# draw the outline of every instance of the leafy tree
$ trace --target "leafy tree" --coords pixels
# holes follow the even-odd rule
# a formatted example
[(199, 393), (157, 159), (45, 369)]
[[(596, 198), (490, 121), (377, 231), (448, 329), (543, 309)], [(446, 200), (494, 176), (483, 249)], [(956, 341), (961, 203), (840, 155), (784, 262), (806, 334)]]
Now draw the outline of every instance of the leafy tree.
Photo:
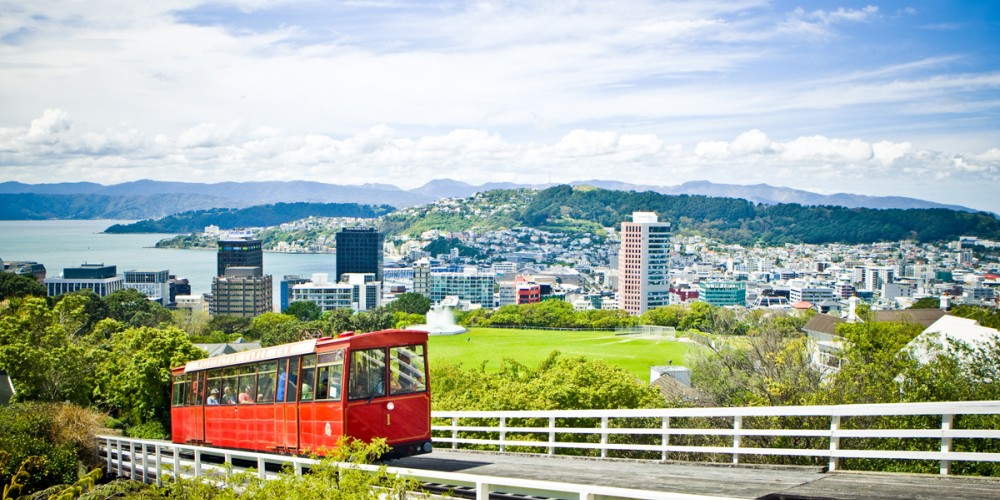
[(110, 313), (106, 303), (93, 290), (87, 289), (61, 295), (56, 298), (56, 302), (53, 308), (59, 318), (59, 322), (71, 336), (82, 336), (90, 333), (98, 322), (109, 317)]
[(276, 345), (283, 342), (279, 341), (290, 337), (290, 333), (294, 333), (294, 339), (298, 341), (298, 334), (301, 322), (291, 315), (269, 312), (255, 317), (251, 321), (250, 326), (247, 332), (247, 337), (253, 339), (260, 340), (263, 346), (267, 338), (267, 345)]
[(146, 295), (134, 289), (128, 288), (111, 293), (103, 299), (107, 307), (110, 317), (132, 327), (146, 326), (153, 327), (170, 321), (170, 313), (158, 303), (149, 300)]
[(370, 332), (392, 328), (395, 324), (393, 314), (389, 312), (384, 308), (380, 308), (367, 312), (358, 312), (351, 317), (351, 329), (358, 332)]
[(646, 325), (654, 325), (672, 327), (679, 327), (683, 321), (687, 311), (686, 307), (679, 305), (667, 305), (648, 310), (640, 317), (640, 323)]
[(325, 329), (333, 333), (341, 333), (352, 329), (352, 323), (353, 311), (349, 309), (335, 309), (324, 312), (320, 320), (329, 326)]
[(963, 304), (952, 308), (951, 312), (957, 316), (977, 321), (982, 326), (1000, 330), (1000, 310), (977, 306)]
[(419, 293), (411, 292), (401, 294), (393, 301), (389, 303), (386, 307), (390, 312), (402, 312), (410, 314), (417, 314), (424, 315), (430, 310), (430, 299)]
[(88, 403), (94, 360), (90, 350), (84, 343), (73, 338), (59, 321), (57, 314), (48, 307), (47, 301), (43, 298), (29, 297), (16, 306), (0, 310), (0, 368), (8, 371), (18, 388), (17, 399), (23, 401), (68, 401), (84, 404)]
[(426, 323), (426, 318), (424, 315), (416, 314), (410, 314), (403, 312), (394, 312), (393, 315), (394, 328), (403, 329), (416, 325)]
[(923, 297), (914, 302), (908, 309), (937, 309), (940, 305), (940, 298), (936, 297)]
[(224, 315), (214, 315), (208, 322), (202, 335), (217, 331), (227, 335), (236, 334), (245, 335), (250, 326), (251, 318), (246, 318), (238, 316)]
[(322, 310), (315, 302), (307, 301), (296, 301), (289, 304), (287, 308), (282, 313), (294, 317), (301, 321), (311, 321), (318, 320), (322, 314)]
[(32, 277), (20, 275), (0, 270), (0, 301), (10, 298), (27, 297), (25, 296), (45, 297), (47, 294), (45, 286)]
[(171, 368), (182, 365), (189, 361), (204, 357), (205, 353), (191, 344), (185, 332), (174, 327), (154, 328), (131, 328), (112, 334), (109, 347), (97, 369), (95, 393), (102, 407), (108, 409), (112, 415), (130, 426), (136, 426), (148, 422), (158, 422), (169, 431), (171, 381)]
[(738, 348), (725, 344), (708, 352), (702, 351), (693, 358), (691, 369), (692, 385), (706, 393), (720, 406), (766, 405), (770, 406), (807, 404), (820, 387), (820, 373), (811, 367), (807, 345), (807, 338), (800, 333), (790, 337), (777, 328), (769, 327), (758, 334), (749, 337), (747, 346)]
[[(837, 333), (845, 338), (845, 347), (842, 354), (843, 364), (828, 387), (820, 396), (824, 403), (842, 404), (899, 402), (901, 397), (899, 375), (905, 371), (914, 369), (918, 362), (903, 348), (924, 329), (919, 323), (866, 321), (866, 322), (838, 324)], [(863, 318), (869, 313), (861, 312)]]
[(684, 315), (679, 327), (684, 330), (688, 330), (693, 329), (703, 331), (713, 331), (713, 324), (712, 320), (714, 307), (710, 304), (700, 301), (691, 303), (686, 314)]

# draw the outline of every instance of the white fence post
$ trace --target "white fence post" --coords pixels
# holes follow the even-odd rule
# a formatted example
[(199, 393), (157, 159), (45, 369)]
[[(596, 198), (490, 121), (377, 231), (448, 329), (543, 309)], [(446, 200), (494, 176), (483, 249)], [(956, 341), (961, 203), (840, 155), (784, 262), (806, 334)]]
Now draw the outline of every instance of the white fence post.
[(176, 448), (173, 451), (173, 477), (175, 482), (179, 480), (181, 472), (180, 459), (180, 450)]
[[(141, 447), (142, 451), (141, 456), (142, 473), (141, 475), (143, 484), (148, 484), (148, 469), (147, 464), (148, 462), (147, 445), (146, 443), (141, 443)], [(135, 464), (135, 460), (133, 458), (133, 464)]]
[(499, 449), (501, 453), (506, 452), (506, 436), (507, 432), (506, 423), (506, 417), (502, 416), (500, 418), (500, 444)]
[(734, 428), (733, 441), (733, 447), (734, 449), (732, 459), (732, 464), (739, 464), (739, 453), (737, 449), (741, 446), (741, 441), (742, 415), (735, 415), (734, 417), (733, 430)]
[(457, 449), (458, 427), (458, 417), (452, 417), (452, 449)]
[(129, 474), (130, 479), (135, 479), (136, 473), (136, 462), (135, 445), (134, 441), (129, 441), (130, 465), (130, 476)]
[[(941, 441), (941, 452), (948, 455), (951, 451), (952, 443), (952, 438), (947, 435), (952, 429), (954, 415), (950, 414), (944, 414), (942, 417), (942, 430), (943, 434)], [(951, 460), (945, 459), (940, 460), (940, 475), (946, 475), (950, 474)]]
[(841, 417), (838, 415), (833, 415), (831, 418), (831, 424), (830, 449), (831, 453), (829, 458), (828, 471), (833, 472), (839, 468), (839, 457), (835, 456), (835, 452), (839, 449), (839, 444), (840, 438), (839, 433), (841, 421)]
[(556, 416), (549, 417), (549, 442), (548, 455), (555, 455), (555, 448), (554, 444), (556, 440), (555, 429), (555, 422), (556, 418)]
[(476, 500), (489, 500), (490, 484), (479, 480), (476, 484)]
[(194, 449), (194, 473), (195, 477), (199, 477), (202, 475), (201, 468), (201, 451), (198, 449)]
[(155, 459), (156, 479), (156, 483), (158, 487), (162, 487), (162, 455), (161, 448), (159, 444), (155, 444), (154, 447)]
[(265, 461), (263, 457), (258, 457), (258, 477), (261, 479), (266, 479), (266, 475), (265, 470), (266, 466)]
[(670, 417), (665, 415), (662, 419), (662, 445), (663, 447), (661, 455), (661, 460), (664, 461), (668, 460), (668, 452), (667, 448), (670, 444)]
[(609, 419), (606, 415), (601, 418), (601, 458), (607, 458), (608, 450), (607, 448), (609, 435), (608, 432), (608, 427)]

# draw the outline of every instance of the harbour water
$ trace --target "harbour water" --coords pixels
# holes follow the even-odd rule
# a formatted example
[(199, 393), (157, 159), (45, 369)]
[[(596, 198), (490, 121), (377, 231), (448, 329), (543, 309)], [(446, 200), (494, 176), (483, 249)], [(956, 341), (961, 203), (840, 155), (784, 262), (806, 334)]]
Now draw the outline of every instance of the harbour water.
[[(162, 249), (153, 247), (157, 241), (174, 236), (166, 234), (103, 234), (103, 230), (114, 224), (131, 221), (97, 220), (45, 220), (41, 221), (0, 221), (0, 259), (7, 261), (34, 261), (45, 265), (49, 277), (58, 277), (66, 267), (74, 267), (84, 263), (102, 263), (106, 265), (116, 265), (119, 273), (129, 270), (168, 270), (172, 274), (189, 280), (194, 294), (210, 292), (212, 279), (216, 271), (216, 251), (210, 250)], [(275, 308), (277, 307), (279, 282), (284, 275), (299, 275), (308, 277), (315, 273), (335, 274), (335, 256), (331, 254), (293, 254), (264, 252), (264, 273), (273, 275)]]

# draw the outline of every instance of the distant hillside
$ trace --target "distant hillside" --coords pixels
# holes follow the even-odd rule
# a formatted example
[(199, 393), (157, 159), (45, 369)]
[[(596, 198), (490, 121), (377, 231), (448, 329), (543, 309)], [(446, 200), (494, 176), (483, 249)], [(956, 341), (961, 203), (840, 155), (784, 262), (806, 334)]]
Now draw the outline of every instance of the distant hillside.
[[(916, 208), (943, 208), (971, 212), (976, 210), (964, 206), (943, 204), (919, 199), (893, 196), (885, 197), (859, 195), (842, 193), (823, 195), (807, 191), (764, 184), (749, 185), (719, 184), (706, 181), (694, 181), (675, 186), (646, 185), (604, 180), (571, 181), (571, 186), (591, 186), (609, 190), (620, 191), (652, 192), (677, 195), (686, 194), (743, 199), (751, 202), (769, 204), (794, 203), (807, 206), (841, 206), (851, 208), (903, 209)], [(437, 179), (411, 191), (434, 199), (468, 197), (475, 193), (499, 189), (525, 188), (542, 190), (555, 186), (551, 184), (530, 185), (507, 183), (489, 183), (478, 186), (447, 179)]]
[[(37, 203), (30, 199), (16, 211), (6, 214), (12, 218), (98, 218), (87, 216), (67, 215), (51, 210), (51, 205), (74, 205), (82, 214), (99, 213), (101, 217), (137, 219), (158, 218), (174, 213), (212, 208), (241, 208), (267, 204), (305, 202), (316, 203), (351, 203), (405, 207), (419, 206), (443, 198), (465, 198), (477, 193), (499, 190), (528, 189), (543, 190), (554, 186), (550, 184), (529, 185), (504, 182), (475, 185), (449, 179), (437, 179), (409, 191), (387, 184), (340, 185), (306, 181), (230, 182), (210, 184), (143, 180), (107, 186), (91, 183), (26, 184), (17, 182), (0, 182), (0, 194), (35, 194), (70, 197), (59, 202), (51, 198)], [(970, 208), (902, 197), (881, 197), (846, 194), (822, 195), (806, 191), (763, 184), (751, 185), (717, 184), (705, 181), (688, 182), (677, 186), (659, 186), (600, 180), (570, 182), (574, 187), (587, 185), (616, 191), (655, 192), (662, 194), (682, 194), (734, 198), (771, 205), (785, 203), (822, 206), (829, 205), (853, 208), (943, 208), (973, 212)], [(122, 199), (108, 204), (106, 197), (96, 201), (97, 207), (88, 205), (97, 198), (88, 198), (84, 195), (96, 195)], [(55, 213), (52, 217), (38, 215), (50, 212)]]
[[(115, 219), (141, 219), (156, 218), (187, 211), (214, 208), (238, 208), (279, 203), (339, 203), (402, 207), (428, 203), (434, 199), (415, 193), (411, 193), (387, 184), (366, 184), (358, 186), (338, 185), (304, 181), (278, 182), (230, 182), (209, 184), (143, 180), (107, 186), (91, 183), (27, 184), (16, 182), (0, 182), (0, 197), (16, 194), (25, 195), (47, 195), (42, 198), (23, 198), (18, 200), (24, 204), (0, 216), (4, 218), (17, 220), (57, 218), (66, 219), (110, 218)], [(70, 213), (53, 209), (59, 206), (73, 206), (78, 212)]]
[(665, 195), (653, 192), (625, 192), (591, 188), (574, 188), (566, 185), (550, 188), (538, 193), (519, 214), (519, 222), (526, 226), (558, 230), (577, 226), (582, 222), (617, 227), (635, 211), (653, 211), (680, 231), (718, 238), (730, 243), (779, 245), (786, 243), (845, 243), (850, 244), (910, 239), (920, 242), (957, 239), (961, 235), (973, 235), (991, 239), (1000, 239), (1000, 220), (988, 213), (973, 213), (942, 209), (873, 209), (826, 206), (803, 206), (796, 204), (763, 205), (739, 199), (684, 195)]
[(376, 206), (340, 203), (279, 203), (272, 205), (257, 206), (243, 209), (216, 209), (184, 212), (155, 220), (149, 219), (130, 224), (116, 224), (105, 230), (109, 233), (181, 233), (202, 232), (206, 226), (215, 225), (222, 229), (274, 226), (312, 216), (319, 217), (338, 217), (375, 218), (393, 212), (394, 208), (387, 205)]
[(92, 219), (138, 219), (162, 217), (177, 212), (177, 207), (188, 209), (207, 209), (223, 205), (226, 201), (215, 197), (190, 194), (112, 196), (92, 194), (78, 194), (74, 195), (21, 193), (22, 194), (0, 194), (0, 220), (36, 220), (59, 219), (75, 220)]

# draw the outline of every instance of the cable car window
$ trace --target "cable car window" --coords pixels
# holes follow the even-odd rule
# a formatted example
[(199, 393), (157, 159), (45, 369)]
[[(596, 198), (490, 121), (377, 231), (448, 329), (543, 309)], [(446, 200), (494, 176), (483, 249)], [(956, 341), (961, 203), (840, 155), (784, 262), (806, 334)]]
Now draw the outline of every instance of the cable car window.
[(323, 353), (318, 355), (317, 386), (316, 400), (341, 400), (342, 396), (344, 350), (338, 350), (331, 352)]
[(215, 369), (207, 372), (207, 379), (205, 399), (205, 404), (210, 406), (219, 405), (221, 400), (222, 373), (221, 369)]
[[(275, 401), (282, 402), (286, 401), (286, 394), (289, 394), (288, 401), (294, 401), (297, 393), (298, 373), (298, 358), (291, 358), (291, 359), (279, 361), (279, 371), (278, 382)], [(287, 370), (286, 367), (286, 360), (287, 362)]]
[(253, 404), (256, 400), (256, 389), (257, 385), (256, 376), (256, 365), (244, 365), (239, 368), (239, 382), (240, 392), (238, 396), (238, 404)]
[(202, 372), (197, 372), (188, 375), (189, 379), (189, 389), (186, 395), (187, 396), (186, 405), (192, 406), (201, 405), (201, 399), (200, 395), (203, 379)]
[(237, 395), (239, 386), (238, 381), (237, 371), (235, 367), (228, 367), (223, 369), (223, 387), (221, 395), (220, 404), (227, 405), (237, 404)]
[(186, 393), (188, 386), (187, 376), (183, 374), (181, 375), (177, 375), (173, 377), (172, 406), (183, 406), (185, 403), (187, 394)]
[(275, 394), (275, 381), (277, 369), (277, 362), (270, 361), (260, 363), (258, 371), (257, 400), (258, 403), (273, 403)]
[(350, 357), (350, 365), (349, 378), (350, 386), (349, 399), (369, 399), (386, 395), (385, 378), (386, 374), (385, 365), (385, 349), (380, 348), (352, 351)]
[(394, 395), (418, 392), (426, 390), (424, 345), (412, 345), (411, 346), (395, 347), (390, 349), (390, 366), (391, 374), (390, 393)]
[(316, 355), (308, 355), (302, 357), (302, 377), (301, 390), (299, 396), (300, 401), (311, 401), (314, 399), (314, 395), (316, 364)]

